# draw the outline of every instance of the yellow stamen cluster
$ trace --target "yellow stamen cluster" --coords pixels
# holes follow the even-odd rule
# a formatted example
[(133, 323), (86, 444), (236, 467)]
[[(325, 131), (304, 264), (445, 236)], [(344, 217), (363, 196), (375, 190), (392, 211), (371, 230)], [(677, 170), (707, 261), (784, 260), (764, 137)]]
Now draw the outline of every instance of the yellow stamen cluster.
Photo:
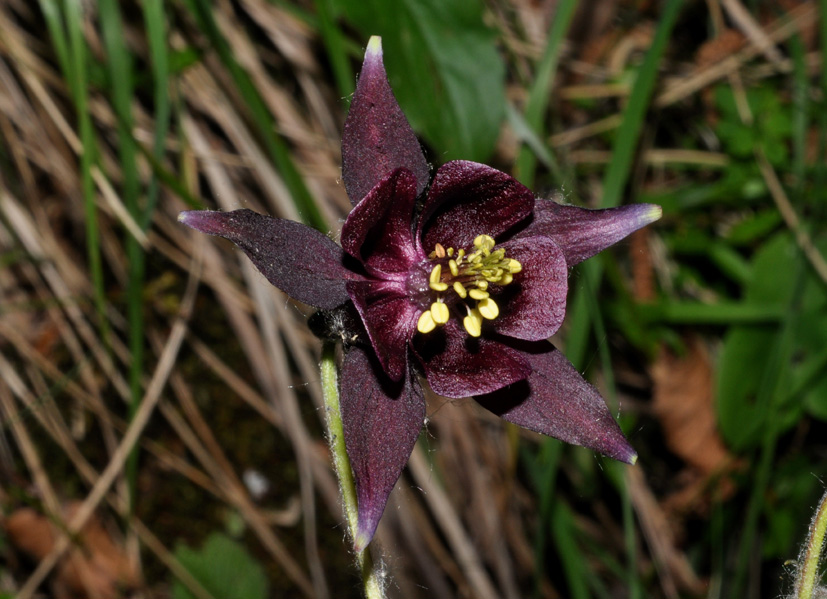
[[(466, 304), (467, 315), (463, 319), (463, 325), (469, 335), (477, 337), (481, 334), (483, 319), (494, 320), (499, 314), (499, 308), (496, 303), (489, 295), (488, 288), (489, 284), (504, 286), (512, 282), (514, 275), (520, 272), (523, 266), (516, 260), (505, 257), (505, 249), (494, 249), (495, 241), (490, 235), (479, 235), (473, 240), (474, 250), (467, 254), (465, 249), (444, 248), (441, 244), (437, 244), (429, 256), (430, 260), (438, 260), (429, 276), (429, 288), (439, 294), (452, 289), (461, 300), (469, 299), (477, 301), (473, 308)], [(420, 315), (417, 327), (420, 332), (427, 333), (448, 321), (450, 314), (449, 308), (440, 294), (430, 308)]]

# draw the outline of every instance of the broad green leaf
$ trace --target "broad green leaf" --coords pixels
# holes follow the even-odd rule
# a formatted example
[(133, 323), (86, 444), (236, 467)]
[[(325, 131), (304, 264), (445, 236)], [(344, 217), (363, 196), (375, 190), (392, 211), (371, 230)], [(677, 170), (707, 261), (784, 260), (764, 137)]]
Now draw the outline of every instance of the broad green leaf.
[[(185, 546), (177, 546), (175, 556), (181, 563), (215, 599), (266, 599), (268, 595), (268, 583), (262, 567), (240, 544), (223, 534), (213, 532), (199, 551)], [(173, 588), (173, 599), (195, 599), (181, 582), (176, 581)]]
[[(805, 273), (805, 285), (799, 310), (786, 316), (794, 319), (791, 357), (776, 374), (782, 395), (773, 401), (773, 414), (762, 414), (756, 401), (765, 374), (770, 367), (771, 350), (780, 339), (780, 327), (773, 324), (742, 325), (731, 327), (724, 339), (724, 345), (720, 356), (717, 385), (719, 421), (722, 434), (734, 449), (745, 449), (759, 444), (768, 424), (782, 432), (791, 427), (806, 409), (814, 417), (827, 419), (827, 309), (827, 296), (823, 285), (808, 268)], [(753, 261), (752, 280), (746, 288), (745, 299), (746, 304), (789, 307), (795, 285), (796, 269), (791, 267), (798, 258), (799, 250), (791, 236), (786, 232), (775, 236), (758, 251)], [(816, 245), (823, 254), (827, 248), (827, 241)]]
[(483, 4), (477, 0), (401, 0), (394, 2), (379, 0), (336, 0), (337, 5), (349, 21), (356, 26), (367, 40), (370, 35), (382, 35), (385, 64), (393, 91), (413, 127), (438, 153), (435, 161), (441, 163), (451, 159), (485, 160), (493, 150), (505, 112), (504, 64), (496, 49), (494, 32), (483, 23)]
[(737, 108), (732, 89), (728, 86), (719, 86), (716, 90), (715, 98), (722, 117), (715, 129), (729, 154), (741, 158), (751, 160), (756, 147), (761, 147), (765, 153), (769, 162), (777, 166), (785, 165), (789, 153), (788, 145), (792, 132), (792, 110), (790, 104), (783, 104), (775, 90), (767, 88), (757, 88), (748, 90), (745, 96), (754, 120), (752, 123), (744, 123)]
[(728, 242), (735, 245), (747, 245), (761, 239), (778, 227), (782, 220), (781, 216), (776, 209), (767, 209), (758, 211), (753, 214), (746, 216), (741, 220), (733, 225), (731, 229), (725, 234)]

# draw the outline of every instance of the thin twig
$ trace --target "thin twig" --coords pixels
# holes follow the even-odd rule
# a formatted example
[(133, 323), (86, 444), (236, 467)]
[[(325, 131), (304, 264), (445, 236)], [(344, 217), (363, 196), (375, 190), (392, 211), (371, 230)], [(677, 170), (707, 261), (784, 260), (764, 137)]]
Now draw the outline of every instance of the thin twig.
[(813, 243), (809, 235), (802, 226), (800, 220), (787, 196), (779, 179), (772, 166), (767, 159), (763, 149), (758, 148), (755, 153), (758, 164), (771, 195), (786, 225), (792, 232), (799, 247), (822, 282), (827, 283), (827, 262)]

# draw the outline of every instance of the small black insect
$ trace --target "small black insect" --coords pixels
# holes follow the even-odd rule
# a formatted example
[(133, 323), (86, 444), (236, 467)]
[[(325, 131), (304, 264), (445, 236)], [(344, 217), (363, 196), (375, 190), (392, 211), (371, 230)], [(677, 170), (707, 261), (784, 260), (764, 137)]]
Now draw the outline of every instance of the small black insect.
[(368, 338), (360, 317), (352, 304), (349, 302), (332, 310), (319, 310), (310, 317), (308, 321), (309, 328), (318, 338), (328, 340), (341, 341), (346, 348), (354, 345), (366, 347), (370, 346)]

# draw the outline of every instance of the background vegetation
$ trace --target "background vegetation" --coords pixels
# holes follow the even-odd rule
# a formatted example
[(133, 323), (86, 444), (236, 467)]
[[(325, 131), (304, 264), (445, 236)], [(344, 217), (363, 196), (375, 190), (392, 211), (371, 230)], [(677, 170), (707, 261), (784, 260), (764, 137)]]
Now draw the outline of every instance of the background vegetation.
[(304, 327), (309, 311), (275, 291), (230, 244), (185, 230), (175, 217), (185, 207), (248, 208), (310, 223), (336, 236), (349, 206), (340, 178), (340, 132), (367, 37), (382, 34), (391, 84), (435, 165), (454, 158), (480, 159), (512, 173), (539, 194), (596, 208), (643, 201), (663, 205), (664, 219), (572, 272), (567, 323), (555, 342), (606, 396), (642, 459), (632, 468), (505, 425), (470, 402), (429, 398), (429, 423), (383, 517), (374, 550), (385, 565), (390, 597), (571, 598), (778, 597), (785, 592), (827, 469), (827, 160), (827, 0), (510, 0), (141, 0), (1, 0), (0, 9), (0, 501), (2, 512), (0, 591), (4, 596), (107, 597), (359, 597), (358, 580), (347, 545), (321, 422), (317, 342)]

